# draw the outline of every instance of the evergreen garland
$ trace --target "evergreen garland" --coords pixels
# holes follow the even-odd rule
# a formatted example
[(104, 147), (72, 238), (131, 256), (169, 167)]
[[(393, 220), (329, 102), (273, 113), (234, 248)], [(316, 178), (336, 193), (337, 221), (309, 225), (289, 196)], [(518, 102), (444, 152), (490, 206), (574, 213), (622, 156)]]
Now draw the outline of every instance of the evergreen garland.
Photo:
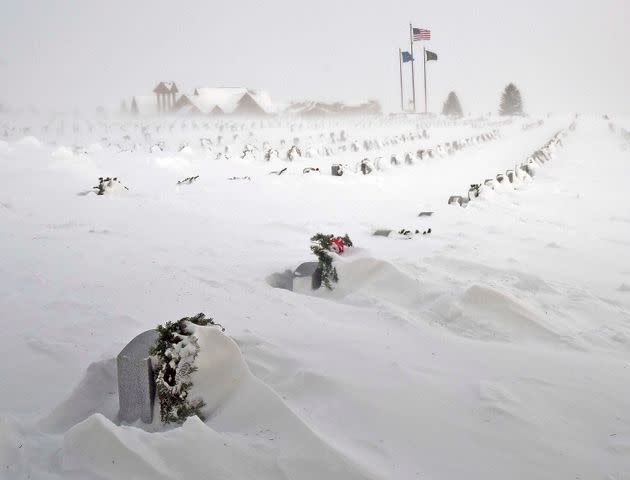
[(196, 176), (188, 177), (182, 180), (178, 181), (177, 180), (177, 185), (186, 184), (191, 184), (200, 177), (197, 174)]
[[(311, 251), (317, 256), (319, 263), (319, 268), (321, 272), (322, 281), (326, 288), (332, 290), (332, 282), (338, 282), (338, 275), (336, 269), (332, 263), (333, 259), (331, 253), (333, 246), (334, 235), (331, 234), (327, 235), (319, 233), (311, 237)], [(344, 246), (352, 247), (353, 243), (347, 234), (342, 237), (338, 237), (343, 241)]]
[(129, 188), (121, 184), (117, 177), (99, 177), (99, 185), (92, 187), (97, 195), (104, 195), (107, 190), (108, 189), (114, 186), (114, 183), (117, 183), (127, 190), (129, 190)]
[(192, 317), (185, 317), (175, 322), (167, 322), (163, 325), (157, 325), (158, 337), (149, 354), (157, 357), (157, 364), (154, 372), (157, 394), (160, 404), (160, 416), (163, 423), (183, 422), (187, 417), (195, 415), (204, 420), (201, 410), (206, 404), (201, 400), (189, 401), (188, 396), (192, 383), (190, 379), (191, 374), (198, 369), (193, 365), (199, 351), (197, 339), (193, 334), (192, 324), (201, 326), (216, 325), (225, 331), (224, 327), (216, 322), (211, 318), (206, 318), (202, 312)]

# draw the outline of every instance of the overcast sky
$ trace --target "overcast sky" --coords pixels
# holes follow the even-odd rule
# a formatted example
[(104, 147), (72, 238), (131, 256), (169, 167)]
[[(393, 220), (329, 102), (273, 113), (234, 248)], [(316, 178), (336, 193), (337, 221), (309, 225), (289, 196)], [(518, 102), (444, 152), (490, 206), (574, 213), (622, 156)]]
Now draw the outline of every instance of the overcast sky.
[[(183, 92), (198, 86), (243, 86), (268, 90), (274, 100), (311, 99), (356, 101), (377, 98), (388, 111), (399, 108), (398, 48), (409, 48), (409, 23), (432, 30), (432, 41), (415, 43), (416, 53), (423, 45), (439, 55), (439, 60), (428, 65), (429, 110), (439, 110), (449, 90), (456, 90), (466, 112), (478, 113), (496, 111), (500, 92), (509, 81), (521, 88), (526, 110), (532, 113), (576, 111), (630, 113), (630, 0), (531, 0), (515, 2), (508, 0), (407, 1), (301, 0), (164, 1), (160, 0), (0, 0), (0, 102), (15, 106), (118, 106), (122, 98), (138, 94), (149, 94), (158, 80), (174, 80)], [(417, 62), (416, 75), (418, 105), (422, 105), (422, 62)]]

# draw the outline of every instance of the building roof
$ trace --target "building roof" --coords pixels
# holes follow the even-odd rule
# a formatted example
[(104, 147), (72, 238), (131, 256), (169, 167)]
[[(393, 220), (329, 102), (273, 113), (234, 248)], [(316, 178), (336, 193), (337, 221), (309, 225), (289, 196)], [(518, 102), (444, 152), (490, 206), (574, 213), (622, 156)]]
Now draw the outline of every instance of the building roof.
[(156, 93), (160, 94), (169, 93), (178, 93), (179, 91), (175, 83), (171, 81), (169, 82), (162, 81), (154, 88), (153, 92)]
[(193, 95), (187, 97), (190, 101), (199, 107), (200, 111), (207, 113), (212, 112), (217, 106), (223, 112), (228, 114), (233, 113), (248, 113), (238, 111), (239, 107), (250, 98), (254, 101), (254, 105), (260, 109), (261, 113), (274, 113), (276, 111), (270, 96), (267, 92), (251, 90), (243, 87), (200, 87), (195, 89)]

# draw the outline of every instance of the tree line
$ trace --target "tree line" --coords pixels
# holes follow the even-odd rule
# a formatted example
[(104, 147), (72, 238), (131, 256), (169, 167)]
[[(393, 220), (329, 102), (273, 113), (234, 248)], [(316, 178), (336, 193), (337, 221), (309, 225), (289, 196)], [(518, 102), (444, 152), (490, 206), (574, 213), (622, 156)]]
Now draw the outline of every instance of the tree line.
[[(499, 108), (499, 114), (503, 116), (514, 115), (524, 115), (521, 93), (514, 83), (510, 83), (505, 88), (501, 96)], [(443, 105), (442, 114), (445, 115), (455, 117), (461, 117), (463, 114), (463, 110), (457, 94), (452, 90), (448, 95)]]

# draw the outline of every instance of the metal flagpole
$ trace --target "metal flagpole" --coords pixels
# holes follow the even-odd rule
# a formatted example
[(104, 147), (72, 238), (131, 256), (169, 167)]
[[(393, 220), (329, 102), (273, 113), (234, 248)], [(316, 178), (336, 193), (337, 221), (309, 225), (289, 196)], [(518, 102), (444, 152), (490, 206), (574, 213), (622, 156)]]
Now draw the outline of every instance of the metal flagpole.
[(411, 22), (410, 24), (410, 47), (412, 59), (411, 61), (412, 73), (412, 82), (413, 102), (413, 106), (414, 114), (416, 111), (416, 104), (415, 81), (415, 76), (414, 65), (415, 61), (413, 47), (413, 28)]
[(426, 57), (426, 49), (427, 48), (423, 47), (423, 51), (424, 71), (424, 87), (425, 107), (425, 115), (427, 112), (427, 91), (426, 72), (426, 62), (427, 64)]
[(404, 111), (403, 94), (403, 89), (402, 68), (402, 53), (400, 47), (399, 50), (399, 59), (400, 79), (400, 91), (401, 107), (401, 111), (405, 112)]

